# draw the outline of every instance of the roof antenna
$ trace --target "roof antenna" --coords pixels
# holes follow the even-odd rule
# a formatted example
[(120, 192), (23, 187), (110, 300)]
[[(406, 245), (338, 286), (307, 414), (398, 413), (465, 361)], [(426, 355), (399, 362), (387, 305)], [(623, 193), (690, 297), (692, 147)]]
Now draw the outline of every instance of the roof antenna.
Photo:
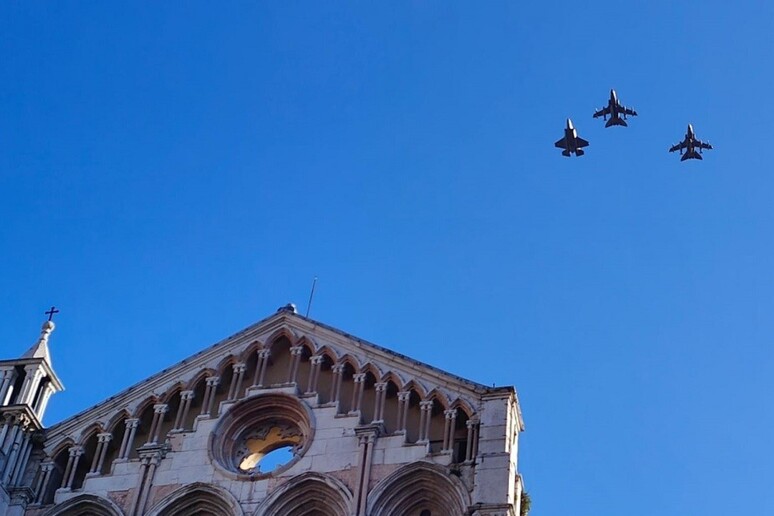
[(311, 290), (307, 308), (305, 317), (306, 316), (308, 319), (310, 311), (316, 284), (318, 279), (316, 275), (313, 280), (313, 282)]

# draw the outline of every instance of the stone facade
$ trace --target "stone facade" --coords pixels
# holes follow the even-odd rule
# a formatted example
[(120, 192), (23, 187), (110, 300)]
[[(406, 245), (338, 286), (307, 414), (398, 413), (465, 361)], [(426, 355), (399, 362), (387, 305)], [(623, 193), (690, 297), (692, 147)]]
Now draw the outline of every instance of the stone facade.
[[(38, 423), (50, 395), (63, 388), (52, 371), (47, 350), (29, 351), (38, 358), (0, 361), (0, 386), (14, 385), (0, 397), (3, 419), (0, 444), (0, 514), (37, 516), (72, 515), (166, 516), (199, 514), (253, 516), (519, 516), (522, 482), (517, 470), (518, 438), (523, 426), (515, 390), (511, 387), (490, 388), (444, 372), (299, 315), (289, 306), (278, 313), (102, 402), (45, 430)], [(54, 324), (47, 322), (42, 338), (45, 346)], [(270, 464), (270, 456), (285, 451), (280, 464)]]

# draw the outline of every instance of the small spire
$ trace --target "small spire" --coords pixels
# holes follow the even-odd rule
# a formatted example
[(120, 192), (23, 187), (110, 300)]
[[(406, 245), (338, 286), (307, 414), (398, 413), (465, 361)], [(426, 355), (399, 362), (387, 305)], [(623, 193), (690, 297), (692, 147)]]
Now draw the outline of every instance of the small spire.
[(55, 328), (55, 324), (51, 320), (44, 322), (41, 328), (41, 333), (38, 340), (21, 358), (42, 358), (51, 366), (51, 359), (48, 347), (48, 338)]

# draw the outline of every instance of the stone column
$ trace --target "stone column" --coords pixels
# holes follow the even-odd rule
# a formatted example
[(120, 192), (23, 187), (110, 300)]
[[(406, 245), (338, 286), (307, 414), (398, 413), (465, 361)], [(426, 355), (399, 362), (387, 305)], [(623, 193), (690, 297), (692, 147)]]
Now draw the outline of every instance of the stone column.
[(18, 433), (19, 419), (15, 414), (7, 413), (4, 416), (2, 429), (0, 429), (0, 453), (4, 454), (7, 457), (10, 445), (16, 437), (17, 431)]
[(378, 432), (377, 427), (369, 426), (355, 431), (359, 439), (358, 464), (358, 469), (356, 483), (357, 488), (355, 494), (355, 516), (364, 516), (367, 504), (367, 499), (370, 480), (370, 476), (373, 459), (373, 451)]
[(456, 427), (457, 408), (453, 409), (449, 409), (444, 411), (445, 418), (444, 439), (442, 451), (453, 451), (455, 425)]
[(16, 400), (16, 404), (26, 404), (31, 406), (41, 380), (44, 376), (44, 372), (39, 365), (32, 364), (25, 366), (25, 376), (20, 393)]
[(258, 377), (258, 386), (263, 388), (263, 384), (266, 378), (266, 368), (269, 367), (269, 361), (271, 357), (271, 349), (264, 349), (260, 351), (264, 359), (261, 362), (261, 373)]
[(68, 462), (68, 469), (66, 472), (66, 482), (64, 486), (67, 489), (71, 489), (77, 470), (80, 459), (84, 452), (83, 446), (74, 446), (70, 448), (70, 459)]
[(0, 469), (0, 484), (10, 485), (10, 481), (18, 458), (25, 438), (25, 432), (21, 422), (17, 422), (11, 431), (7, 440), (6, 447), (6, 461)]
[(32, 431), (29, 429), (23, 433), (22, 442), (15, 466), (12, 467), (8, 485), (14, 486), (18, 484), (25, 471), (31, 450), (32, 446), (31, 445)]
[(374, 411), (373, 422), (381, 422), (384, 418), (383, 414), (385, 401), (386, 397), (387, 382), (379, 382), (374, 385), (375, 391), (375, 398)]
[(45, 493), (47, 489), (51, 474), (55, 467), (54, 462), (50, 460), (46, 460), (40, 464), (40, 469), (41, 473), (39, 477), (39, 480), (34, 490), (35, 495), (34, 502), (35, 504), (39, 504), (43, 503)]
[(118, 458), (124, 460), (128, 458), (132, 450), (137, 429), (140, 420), (137, 418), (129, 418), (125, 420), (125, 430), (121, 446), (119, 451)]
[(148, 436), (147, 444), (157, 443), (160, 437), (160, 432), (165, 414), (167, 413), (169, 408), (167, 404), (154, 404), (154, 416)]
[(257, 349), (256, 352), (257, 359), (256, 362), (256, 366), (253, 379), (252, 386), (258, 386), (259, 384), (260, 371), (261, 371), (264, 357), (263, 353), (264, 349)]
[(160, 459), (156, 454), (149, 459), (147, 471), (147, 479), (142, 491), (140, 501), (138, 505), (139, 510), (139, 514), (144, 514), (144, 510), (155, 473), (155, 471), (160, 462)]
[(184, 430), (184, 426), (189, 412), (192, 401), (194, 398), (195, 394), (193, 390), (180, 391), (181, 401), (179, 405), (173, 430), (180, 431)]
[(306, 393), (307, 394), (313, 394), (317, 392), (317, 385), (323, 359), (323, 355), (315, 355), (310, 358), (310, 371)]
[(477, 454), (477, 445), (478, 437), (479, 421), (471, 419), (466, 422), (466, 425), (468, 430), (466, 448), (466, 461), (468, 462), (474, 460)]
[(201, 408), (199, 416), (203, 416), (207, 414), (208, 405), (210, 394), (212, 390), (212, 384), (209, 379), (213, 377), (208, 377), (205, 381), (205, 390), (202, 401)]
[[(220, 377), (214, 376), (206, 379), (206, 391), (202, 406), (203, 410), (201, 415), (206, 415), (209, 417), (213, 417), (214, 402), (216, 398), (216, 389), (220, 382)], [(206, 407), (204, 406), (206, 401)]]
[(17, 375), (15, 368), (12, 365), (8, 368), (0, 369), (0, 406), (4, 405), (9, 391), (15, 380)]
[(410, 391), (402, 391), (398, 393), (398, 431), (402, 432), (405, 434), (407, 430), (407, 423), (408, 413), (410, 402)]
[(287, 383), (296, 383), (296, 378), (299, 365), (304, 347), (302, 346), (294, 346), (290, 348), (291, 358), (288, 374), (288, 378)]
[(364, 387), (365, 373), (358, 373), (353, 376), (354, 386), (350, 413), (358, 412), (360, 409), (363, 393)]
[(129, 507), (128, 516), (140, 516), (145, 514), (145, 507), (148, 501), (149, 493), (152, 488), (156, 469), (166, 454), (166, 448), (163, 446), (153, 446), (140, 451), (140, 470), (137, 479), (137, 486), (134, 492), (134, 496)]
[(429, 439), (429, 429), (431, 416), (431, 412), (433, 405), (433, 400), (425, 400), (420, 402), (420, 408), (421, 412), (419, 434), (418, 442), (427, 442)]
[[(99, 452), (96, 468), (92, 468), (94, 473), (101, 474), (103, 469), (104, 463), (109, 445), (112, 440), (112, 434), (107, 432), (102, 433), (98, 434), (98, 445), (101, 445), (100, 454)], [(95, 456), (97, 455), (95, 452)]]
[(35, 411), (39, 419), (42, 419), (44, 413), (51, 395), (55, 392), (53, 385), (48, 381), (43, 388), (44, 389), (38, 401)]
[(240, 393), (244, 374), (246, 369), (246, 364), (241, 362), (233, 364), (232, 369), (233, 372), (231, 384), (227, 400), (231, 401), (240, 398), (239, 392)]
[(333, 366), (331, 370), (333, 375), (333, 379), (331, 383), (330, 401), (338, 403), (340, 398), (341, 384), (343, 377), (344, 364), (338, 364)]

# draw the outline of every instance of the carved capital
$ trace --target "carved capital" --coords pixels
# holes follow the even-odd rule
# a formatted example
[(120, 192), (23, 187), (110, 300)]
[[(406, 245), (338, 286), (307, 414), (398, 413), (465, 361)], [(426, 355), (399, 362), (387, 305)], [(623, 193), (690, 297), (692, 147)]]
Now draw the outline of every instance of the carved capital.
[(220, 377), (216, 376), (211, 376), (206, 379), (206, 384), (210, 386), (215, 386), (219, 384), (220, 382)]

